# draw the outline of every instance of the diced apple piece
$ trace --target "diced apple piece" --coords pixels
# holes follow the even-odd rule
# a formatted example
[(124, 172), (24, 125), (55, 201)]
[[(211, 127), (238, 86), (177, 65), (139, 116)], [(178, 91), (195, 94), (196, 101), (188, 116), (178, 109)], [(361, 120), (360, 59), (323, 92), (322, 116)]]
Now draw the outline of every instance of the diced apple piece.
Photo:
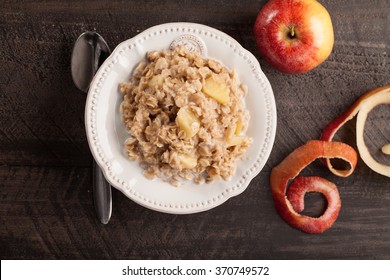
[(390, 155), (390, 144), (385, 144), (387, 145), (384, 145), (381, 149), (382, 152), (387, 155)]
[(185, 138), (190, 138), (197, 134), (199, 130), (200, 126), (200, 122), (196, 115), (189, 109), (182, 107), (178, 112), (177, 114), (176, 121), (182, 131), (183, 130), (185, 133)]
[(159, 87), (162, 86), (163, 82), (164, 82), (164, 78), (160, 75), (155, 75), (148, 81), (148, 85), (151, 87), (155, 87), (155, 86)]
[(185, 154), (178, 154), (178, 157), (181, 163), (184, 167), (184, 168), (191, 169), (197, 166), (197, 158), (191, 155)]
[(210, 77), (205, 80), (205, 84), (203, 85), (202, 92), (207, 95), (214, 99), (218, 102), (223, 105), (226, 105), (230, 100), (229, 93), (228, 89), (225, 84), (216, 81), (213, 77)]
[(244, 137), (242, 136), (233, 135), (233, 136), (229, 137), (231, 138), (226, 139), (228, 146), (228, 147), (235, 146), (236, 146), (242, 143), (244, 139)]
[(236, 125), (235, 134), (238, 135), (242, 132), (244, 128), (244, 124), (239, 120), (240, 121), (237, 121)]

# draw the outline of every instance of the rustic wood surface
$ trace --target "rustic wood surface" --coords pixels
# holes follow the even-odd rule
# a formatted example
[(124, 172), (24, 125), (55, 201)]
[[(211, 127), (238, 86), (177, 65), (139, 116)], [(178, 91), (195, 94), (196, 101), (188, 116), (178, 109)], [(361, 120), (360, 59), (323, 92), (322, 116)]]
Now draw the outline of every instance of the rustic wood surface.
[[(325, 125), (349, 106), (364, 92), (390, 83), (390, 6), (388, 0), (321, 1), (330, 13), (334, 24), (335, 42), (332, 54), (321, 66), (306, 74), (287, 75), (277, 72), (262, 59), (257, 51), (252, 33), (252, 27), (258, 11), (267, 1), (101, 1), (4, 1), (0, 4), (0, 259), (390, 259), (390, 179), (372, 172), (360, 159), (354, 174), (345, 179), (334, 177), (318, 161), (305, 169), (303, 173), (322, 176), (338, 184), (342, 201), (341, 213), (333, 227), (321, 235), (310, 235), (292, 228), (281, 220), (274, 208), (269, 185), (270, 170), (295, 148), (310, 139), (318, 138)], [(87, 143), (84, 126), (84, 108), (86, 96), (73, 85), (70, 70), (70, 58), (73, 45), (78, 35), (87, 30), (97, 30), (112, 47), (153, 25), (176, 21), (187, 21), (205, 24), (229, 34), (257, 57), (273, 88), (278, 112), (277, 133), (273, 150), (265, 168), (252, 182), (244, 193), (209, 211), (191, 215), (172, 215), (155, 212), (139, 206), (114, 189), (112, 219), (108, 225), (101, 225), (95, 215), (92, 199), (91, 184), (92, 159)], [(381, 105), (371, 113), (366, 128), (366, 140), (373, 153), (383, 162), (390, 163), (389, 157), (381, 156), (376, 150), (390, 140), (390, 111), (388, 105)], [(316, 194), (307, 197), (307, 213), (316, 214), (324, 207), (324, 200)], [(351, 121), (336, 137), (354, 146), (354, 121)]]

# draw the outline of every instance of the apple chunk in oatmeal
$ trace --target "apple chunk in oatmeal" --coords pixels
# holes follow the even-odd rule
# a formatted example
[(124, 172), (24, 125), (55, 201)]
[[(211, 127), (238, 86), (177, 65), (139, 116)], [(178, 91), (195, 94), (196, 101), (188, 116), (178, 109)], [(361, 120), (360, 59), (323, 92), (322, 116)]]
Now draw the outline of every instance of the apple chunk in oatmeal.
[(242, 157), (253, 140), (244, 134), (249, 121), (249, 113), (244, 107), (243, 100), (247, 92), (247, 87), (241, 83), (235, 71), (230, 71), (220, 63), (212, 59), (204, 58), (195, 53), (189, 53), (184, 46), (171, 51), (151, 51), (146, 54), (147, 61), (140, 62), (133, 72), (129, 82), (120, 83), (120, 91), (124, 97), (120, 109), (123, 122), (130, 136), (125, 143), (125, 151), (128, 159), (138, 161), (144, 170), (144, 175), (148, 178), (158, 177), (174, 185), (178, 185), (181, 179), (192, 180), (197, 183), (208, 182), (221, 179), (227, 180), (234, 175), (237, 161)]

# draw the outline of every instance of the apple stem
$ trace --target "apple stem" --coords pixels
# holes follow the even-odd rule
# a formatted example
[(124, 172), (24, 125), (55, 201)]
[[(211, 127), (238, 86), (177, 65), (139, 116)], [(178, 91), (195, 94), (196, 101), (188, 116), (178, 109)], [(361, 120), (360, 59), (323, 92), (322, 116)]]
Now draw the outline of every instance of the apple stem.
[(291, 26), (290, 30), (290, 34), (292, 38), (296, 35), (295, 34), (294, 26)]

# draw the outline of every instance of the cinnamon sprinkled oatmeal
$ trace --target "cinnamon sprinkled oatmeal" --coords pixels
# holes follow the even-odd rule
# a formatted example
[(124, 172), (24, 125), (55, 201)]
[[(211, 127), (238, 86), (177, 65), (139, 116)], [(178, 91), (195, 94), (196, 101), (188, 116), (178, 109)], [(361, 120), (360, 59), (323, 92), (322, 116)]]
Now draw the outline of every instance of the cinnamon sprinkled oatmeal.
[(139, 161), (146, 177), (151, 179), (157, 176), (177, 186), (181, 179), (192, 180), (197, 183), (209, 182), (220, 179), (227, 180), (234, 175), (237, 160), (241, 158), (253, 140), (243, 134), (249, 122), (249, 112), (243, 107), (243, 99), (247, 93), (247, 87), (240, 82), (238, 77), (234, 70), (230, 72), (225, 66), (215, 60), (203, 58), (199, 54), (187, 52), (185, 46), (171, 51), (153, 51), (146, 53), (147, 61), (140, 62), (133, 72), (129, 82), (121, 83), (120, 90), (124, 99), (120, 107), (123, 122), (130, 136), (125, 143), (126, 154), (130, 160)]

